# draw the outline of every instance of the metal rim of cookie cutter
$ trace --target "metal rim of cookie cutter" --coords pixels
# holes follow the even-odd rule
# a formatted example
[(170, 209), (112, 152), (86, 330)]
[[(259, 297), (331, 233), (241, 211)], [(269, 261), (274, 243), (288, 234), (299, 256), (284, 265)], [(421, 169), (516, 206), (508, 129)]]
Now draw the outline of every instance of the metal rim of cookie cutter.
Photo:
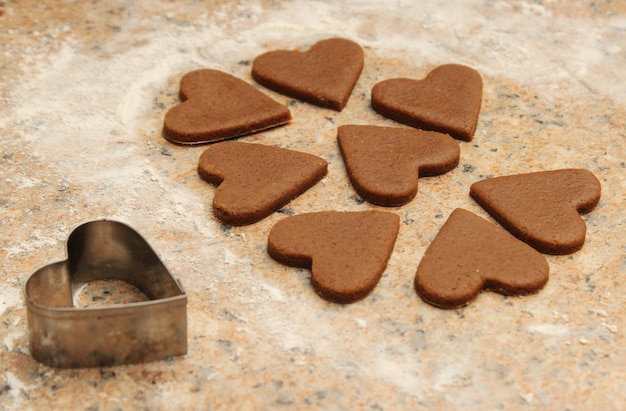
[[(82, 224), (73, 230), (67, 239), (67, 259), (44, 266), (31, 274), (24, 285), (24, 293), (30, 337), (30, 351), (34, 359), (48, 366), (60, 368), (76, 368), (105, 366), (161, 360), (187, 354), (187, 296), (182, 286), (170, 273), (146, 241), (132, 228), (122, 223), (109, 220), (98, 220)], [(121, 280), (136, 287), (147, 296), (148, 301), (83, 308), (74, 307), (74, 292), (84, 284), (97, 280)]]

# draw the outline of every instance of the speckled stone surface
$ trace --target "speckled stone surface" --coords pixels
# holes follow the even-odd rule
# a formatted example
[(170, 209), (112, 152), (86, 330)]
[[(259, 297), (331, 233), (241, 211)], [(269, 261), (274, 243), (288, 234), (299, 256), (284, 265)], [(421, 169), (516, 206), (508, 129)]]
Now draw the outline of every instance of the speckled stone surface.
[[(624, 208), (626, 191), (626, 3), (619, 0), (467, 0), (420, 2), (326, 1), (70, 1), (0, 0), (0, 409), (156, 410), (167, 409), (228, 410), (314, 409), (334, 410), (471, 409), (620, 410), (626, 403), (626, 245)], [(422, 79), (432, 68), (445, 63), (466, 64), (482, 74), (484, 85), (482, 107), (474, 141), (461, 143), (460, 166), (445, 175), (420, 179), (418, 196), (406, 206), (387, 209), (402, 217), (398, 240), (382, 280), (367, 299), (347, 306), (325, 302), (312, 291), (308, 271), (279, 265), (268, 256), (265, 243), (272, 225), (289, 214), (326, 210), (364, 210), (381, 208), (364, 203), (351, 188), (336, 143), (336, 128), (343, 124), (396, 125), (370, 109), (370, 89), (380, 80), (401, 76)], [(253, 84), (249, 64), (257, 54), (279, 48), (304, 49), (322, 38), (342, 36), (358, 42), (365, 49), (365, 66), (350, 101), (341, 113), (309, 105), (256, 86), (291, 109), (293, 121), (287, 126), (240, 139), (314, 153), (330, 162), (328, 177), (277, 213), (252, 226), (231, 228), (220, 224), (210, 213), (214, 188), (201, 180), (195, 171), (202, 148), (174, 146), (160, 136), (164, 113), (177, 102), (178, 82), (183, 73), (203, 67), (224, 70)], [(22, 287), (29, 274), (43, 265), (65, 258), (65, 240), (75, 226), (101, 217), (127, 222), (145, 238), (188, 292), (188, 355), (167, 361), (97, 369), (57, 370), (40, 365), (30, 357)], [(412, 289), (415, 270), (426, 248), (453, 209), (460, 206), (493, 221), (469, 196), (469, 185), (485, 177), (569, 167), (590, 169), (601, 181), (603, 193), (598, 207), (585, 217), (588, 239), (581, 250), (568, 256), (547, 256), (552, 272), (547, 286), (535, 296), (508, 297), (486, 292), (464, 309), (444, 310), (425, 304)]]

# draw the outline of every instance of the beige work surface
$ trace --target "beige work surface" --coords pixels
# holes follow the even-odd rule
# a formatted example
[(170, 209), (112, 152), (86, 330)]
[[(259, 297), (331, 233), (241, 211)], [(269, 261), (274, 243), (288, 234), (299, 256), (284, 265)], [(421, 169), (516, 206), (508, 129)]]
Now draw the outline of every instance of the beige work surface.
[[(624, 210), (626, 187), (626, 3), (622, 1), (561, 0), (347, 1), (66, 1), (4, 0), (0, 8), (0, 409), (159, 410), (267, 410), (280, 409), (367, 410), (474, 409), (617, 410), (626, 408), (626, 243)], [(288, 215), (314, 211), (383, 209), (362, 202), (349, 183), (336, 143), (336, 128), (343, 124), (398, 125), (376, 114), (370, 107), (370, 89), (381, 80), (396, 77), (423, 78), (432, 68), (445, 63), (467, 64), (481, 73), (484, 83), (482, 106), (474, 141), (461, 143), (460, 166), (445, 175), (420, 179), (418, 197), (403, 207), (385, 209), (401, 216), (400, 233), (385, 273), (370, 297), (348, 306), (326, 302), (313, 292), (308, 270), (281, 266), (267, 255), (266, 240), (272, 225)], [(316, 107), (255, 86), (291, 109), (293, 120), (290, 125), (239, 139), (305, 151), (329, 161), (329, 176), (283, 209), (255, 225), (233, 228), (221, 225), (212, 215), (213, 187), (197, 177), (197, 160), (205, 147), (178, 147), (160, 136), (165, 111), (177, 103), (178, 81), (184, 73), (201, 67), (226, 71), (252, 84), (251, 61), (262, 52), (281, 48), (305, 50), (318, 40), (335, 36), (353, 39), (365, 49), (365, 66), (349, 102), (341, 113)], [(102, 217), (127, 223), (144, 236), (188, 293), (188, 355), (167, 361), (99, 369), (55, 370), (39, 364), (30, 357), (22, 287), (29, 274), (39, 267), (65, 258), (65, 242), (73, 227)], [(511, 298), (487, 291), (464, 309), (444, 310), (425, 304), (412, 289), (415, 272), (423, 253), (452, 210), (460, 206), (493, 221), (469, 196), (469, 185), (486, 177), (563, 168), (587, 168), (602, 182), (602, 197), (596, 210), (584, 216), (588, 236), (582, 250), (567, 256), (548, 256), (551, 280), (539, 294)]]

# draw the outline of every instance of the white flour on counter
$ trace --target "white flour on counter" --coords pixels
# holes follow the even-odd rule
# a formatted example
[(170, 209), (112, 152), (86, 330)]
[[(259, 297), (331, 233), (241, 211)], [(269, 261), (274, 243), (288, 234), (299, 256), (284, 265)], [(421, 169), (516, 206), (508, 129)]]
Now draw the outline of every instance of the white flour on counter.
[[(10, 195), (26, 190), (44, 213), (34, 213), (16, 200), (7, 223), (34, 226), (27, 237), (6, 239), (3, 258), (39, 259), (41, 251), (62, 260), (64, 243), (71, 229), (87, 218), (112, 218), (128, 223), (144, 236), (189, 293), (189, 354), (184, 364), (195, 372), (210, 371), (210, 382), (252, 395), (253, 387), (284, 383), (268, 379), (277, 370), (264, 368), (280, 354), (283, 377), (319, 375), (317, 383), (329, 404), (334, 391), (325, 379), (340, 378), (349, 386), (338, 390), (387, 390), (415, 402), (427, 401), (434, 396), (463, 406), (455, 390), (475, 395), (481, 388), (511, 377), (505, 365), (526, 361), (532, 369), (548, 370), (551, 357), (544, 364), (532, 363), (535, 353), (517, 348), (516, 335), (535, 347), (546, 348), (536, 341), (549, 336), (546, 350), (563, 349), (549, 345), (554, 339), (573, 339), (574, 326), (550, 323), (552, 307), (519, 298), (512, 306), (502, 296), (486, 293), (461, 322), (462, 312), (434, 309), (419, 302), (411, 283), (420, 253), (410, 248), (424, 247), (436, 232), (416, 222), (400, 234), (413, 241), (399, 246), (378, 288), (364, 301), (348, 306), (328, 304), (312, 292), (307, 270), (286, 269), (266, 256), (266, 234), (276, 215), (252, 227), (225, 227), (211, 215), (212, 188), (197, 177), (197, 159), (204, 147), (175, 147), (161, 137), (163, 114), (177, 102), (178, 82), (184, 73), (202, 67), (224, 70), (258, 87), (250, 77), (251, 60), (260, 53), (279, 48), (304, 49), (321, 39), (337, 36), (353, 39), (365, 49), (368, 84), (363, 78), (344, 113), (331, 113), (312, 106), (294, 104), (293, 113), (320, 113), (319, 125), (304, 124), (296, 114), (290, 126), (249, 137), (251, 141), (288, 143), (314, 151), (327, 142), (338, 124), (358, 118), (356, 111), (369, 111), (369, 87), (393, 70), (420, 77), (437, 64), (454, 62), (470, 65), (482, 74), (489, 106), (483, 129), (491, 131), (496, 122), (510, 118), (516, 129), (525, 126), (519, 115), (535, 102), (516, 100), (518, 112), (495, 106), (501, 93), (533, 89), (533, 98), (562, 110), (577, 102), (558, 102), (555, 91), (576, 96), (605, 96), (624, 102), (626, 84), (608, 81), (619, 71), (606, 63), (623, 51), (618, 44), (609, 44), (603, 23), (554, 15), (547, 5), (515, 1), (389, 1), (385, 7), (372, 0), (329, 1), (287, 0), (269, 12), (261, 1), (223, 5), (215, 14), (205, 14), (197, 3), (189, 15), (171, 2), (130, 2), (117, 30), (96, 47), (64, 25), (58, 31), (68, 36), (58, 48), (34, 47), (19, 61), (25, 74), (13, 83), (0, 122), (0, 128), (12, 130), (10, 148), (26, 153), (35, 174), (1, 175)], [(489, 135), (463, 147), (463, 159), (471, 171), (474, 151), (486, 153), (474, 175), (457, 170), (453, 189), (466, 194), (468, 180), (496, 172), (523, 154), (533, 167), (533, 142), (509, 151)], [(299, 200), (296, 213), (318, 207), (361, 207), (352, 200), (330, 198), (344, 169), (336, 151), (330, 159), (330, 175)], [(419, 181), (427, 189), (401, 211), (404, 221), (444, 210), (438, 186)], [(0, 282), (0, 310), (22, 308), (19, 281), (30, 273), (22, 271), (14, 282)], [(522, 369), (518, 389), (535, 404), (546, 405), (550, 396)], [(602, 327), (590, 329), (586, 338), (622, 333), (613, 316), (619, 309), (612, 306)], [(158, 388), (164, 403), (180, 404), (192, 397), (175, 391), (170, 380)], [(16, 372), (4, 376), (18, 392), (32, 389)], [(3, 341), (10, 351), (18, 350), (25, 336), (9, 334)], [(555, 146), (555, 164), (567, 164), (567, 150)], [(489, 392), (495, 404), (508, 398), (505, 392)], [(493, 357), (483, 359), (481, 350), (493, 342)], [(146, 372), (174, 366), (167, 364), (145, 365)], [(148, 17), (143, 7), (170, 11)], [(133, 378), (133, 367), (118, 372), (119, 377)], [(497, 316), (481, 315), (494, 306), (502, 310)], [(414, 267), (393, 263), (399, 254)], [(618, 17), (607, 17), (607, 24), (624, 25)], [(10, 165), (19, 171), (21, 159), (14, 155)], [(536, 317), (519, 317), (519, 305)], [(470, 199), (459, 196), (458, 203), (471, 208)], [(508, 323), (506, 314), (514, 316), (523, 325)], [(562, 44), (562, 54), (554, 54), (553, 49), (555, 43)], [(434, 227), (444, 221), (434, 217), (427, 222)], [(545, 299), (562, 300), (545, 290)]]
[[(46, 49), (32, 51), (33, 67), (23, 67), (27, 74), (19, 80), (8, 106), (25, 131), (21, 136), (37, 150), (68, 149), (66, 142), (71, 139), (75, 155), (79, 157), (99, 141), (109, 140), (112, 133), (131, 134), (137, 129), (137, 119), (151, 110), (151, 100), (161, 90), (169, 88), (186, 72), (195, 68), (208, 67), (229, 71), (250, 81), (247, 67), (240, 69), (237, 64), (271, 48), (301, 48), (325, 37), (341, 36), (353, 39), (378, 55), (399, 58), (416, 67), (455, 62), (471, 65), (484, 75), (495, 73), (524, 82), (540, 83), (546, 76), (546, 70), (561, 70), (565, 76), (581, 73), (589, 79), (579, 78), (593, 87), (593, 73), (602, 63), (602, 54), (619, 51), (603, 44), (601, 29), (583, 30), (574, 19), (569, 24), (571, 32), (550, 33), (551, 15), (541, 5), (525, 6), (518, 17), (493, 21), (487, 16), (473, 16), (469, 25), (466, 17), (474, 7), (472, 1), (432, 2), (419, 5), (405, 1), (391, 2), (387, 11), (382, 13), (373, 2), (322, 2), (298, 0), (284, 3), (282, 10), (264, 14), (259, 2), (249, 2), (244, 6), (227, 6), (213, 16), (191, 16), (187, 25), (176, 24), (165, 18), (160, 18), (158, 30), (141, 32), (140, 28), (147, 23), (141, 19), (120, 21), (120, 31), (103, 50), (113, 50), (106, 57), (98, 57), (83, 49), (80, 39), (71, 39), (51, 56)], [(518, 41), (515, 32), (527, 32), (530, 38), (549, 35), (570, 40), (564, 46), (562, 61), (538, 60), (530, 64), (523, 64), (533, 52)], [(625, 95), (619, 84), (614, 84), (607, 92), (619, 97)], [(473, 55), (473, 61), (458, 61), (461, 54)], [(77, 179), (85, 174), (75, 167)], [(508, 6), (504, 3), (493, 5), (495, 9)], [(128, 43), (139, 45), (129, 48), (122, 46)], [(537, 26), (545, 28), (546, 33), (538, 32)], [(396, 9), (403, 9), (399, 19)], [(542, 47), (540, 41), (532, 47)]]

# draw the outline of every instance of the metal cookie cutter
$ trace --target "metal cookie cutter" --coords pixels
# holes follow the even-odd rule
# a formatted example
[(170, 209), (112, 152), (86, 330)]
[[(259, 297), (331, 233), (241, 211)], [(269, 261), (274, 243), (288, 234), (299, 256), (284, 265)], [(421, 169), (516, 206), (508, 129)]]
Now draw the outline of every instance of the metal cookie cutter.
[[(144, 239), (130, 227), (121, 223), (108, 220), (100, 220), (86, 223), (78, 227), (70, 234), (67, 244), (67, 260), (50, 264), (34, 272), (25, 283), (24, 290), (30, 334), (30, 350), (34, 359), (48, 366), (63, 368), (92, 367), (159, 360), (187, 353), (187, 324), (186, 313), (187, 297), (181, 286), (172, 276)], [(77, 308), (73, 302), (73, 293), (83, 285), (94, 280), (121, 280), (136, 287), (148, 297), (149, 301), (93, 307)]]

